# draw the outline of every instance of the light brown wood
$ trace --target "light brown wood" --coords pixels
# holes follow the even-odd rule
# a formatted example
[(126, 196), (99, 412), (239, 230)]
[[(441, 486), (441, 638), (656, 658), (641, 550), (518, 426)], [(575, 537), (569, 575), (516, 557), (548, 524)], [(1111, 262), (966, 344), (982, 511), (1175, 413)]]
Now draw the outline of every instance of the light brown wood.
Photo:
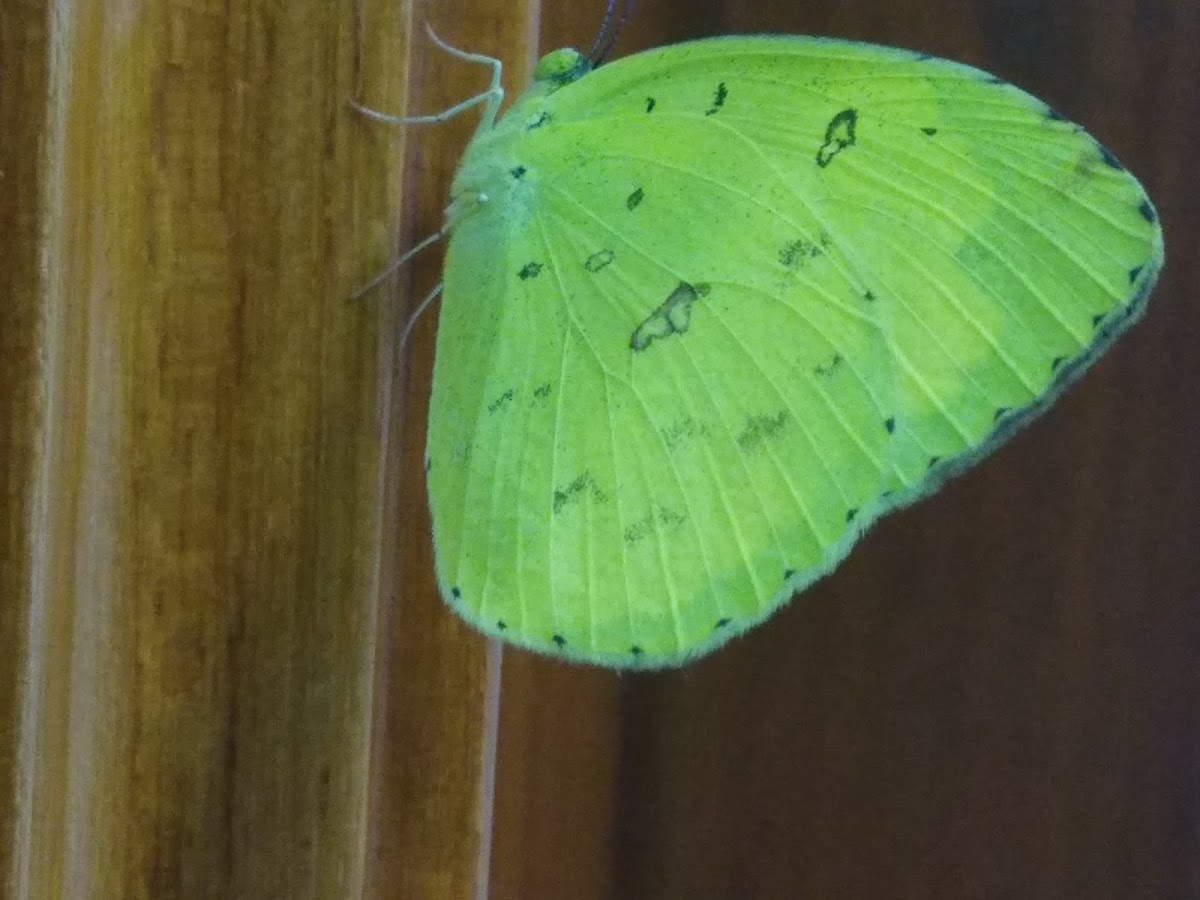
[[(428, 629), (417, 584), (397, 574), (397, 536), (412, 535), (418, 469), (404, 453), (423, 432), (423, 418), (397, 418), (399, 304), (393, 289), (353, 303), (348, 297), (401, 246), (406, 133), (372, 126), (346, 106), (359, 85), (380, 108), (406, 109), (415, 13), (408, 2), (366, 0), (360, 47), (352, 4), (5, 4), (0, 12), (0, 286), (4, 288), (0, 357), (0, 779), (0, 859), (5, 897), (348, 898), (376, 885), (379, 896), (438, 896), (425, 888), (445, 882), (449, 897), (480, 879), (477, 835), (489, 749), (482, 712), (490, 678), (485, 644), (442, 625)], [(382, 858), (400, 845), (403, 861)]]

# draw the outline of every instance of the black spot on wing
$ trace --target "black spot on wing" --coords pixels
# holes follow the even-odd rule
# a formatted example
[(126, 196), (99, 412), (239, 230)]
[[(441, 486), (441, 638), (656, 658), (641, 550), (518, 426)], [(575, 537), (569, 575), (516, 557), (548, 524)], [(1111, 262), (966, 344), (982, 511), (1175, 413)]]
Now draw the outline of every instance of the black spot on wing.
[(522, 179), (527, 172), (526, 166), (519, 165), (510, 170), (510, 175), (516, 180)]
[(863, 299), (868, 302), (873, 302), (877, 299), (875, 294), (871, 290), (867, 290), (863, 295)]
[(708, 433), (708, 427), (702, 422), (689, 416), (682, 419), (675, 421), (661, 429), (660, 434), (667, 448), (672, 450), (677, 447), (685, 445), (696, 439), (705, 437)]
[(585, 496), (589, 496), (594, 502), (603, 503), (608, 502), (608, 496), (595, 482), (590, 473), (584, 472), (562, 487), (554, 490), (552, 498), (552, 509), (555, 514), (560, 513), (570, 505), (574, 504)]
[(728, 91), (725, 83), (720, 83), (715, 92), (712, 106), (706, 111), (705, 116), (712, 115), (718, 112), (724, 104), (728, 96)]
[(504, 620), (498, 620), (496, 626), (498, 630), (502, 631), (506, 630), (508, 626)]
[(797, 574), (796, 570), (790, 569), (786, 569), (784, 575), (784, 582), (790, 582)]
[(827, 379), (832, 377), (840, 368), (844, 362), (844, 358), (840, 354), (835, 352), (829, 362), (818, 365), (813, 369), (813, 374), (820, 378)]
[(846, 518), (846, 522), (848, 523), (852, 522), (857, 516), (860, 511), (856, 508), (847, 511)]
[(612, 263), (615, 258), (615, 253), (609, 249), (605, 249), (592, 254), (584, 263), (584, 268), (588, 271), (594, 273), (598, 272)]
[(646, 102), (645, 113), (651, 113), (654, 109), (656, 105), (656, 99), (651, 97), (652, 98), (647, 98)]
[(774, 415), (756, 415), (748, 417), (742, 429), (735, 437), (735, 442), (744, 453), (760, 449), (766, 442), (776, 438), (785, 428), (789, 424), (790, 414), (784, 410)]
[(1144, 199), (1140, 204), (1138, 208), (1140, 215), (1148, 222), (1152, 224), (1157, 223), (1157, 214), (1153, 206), (1149, 201)]
[(699, 299), (707, 295), (710, 289), (709, 285), (701, 283), (695, 284), (681, 282), (668, 297), (644, 320), (633, 331), (630, 338), (630, 348), (636, 352), (644, 351), (654, 340), (665, 338), (673, 334), (685, 334), (690, 324), (693, 304)]
[(924, 134), (928, 136), (934, 136), (938, 133), (938, 129), (934, 127), (923, 127), (919, 130)]
[(514, 389), (509, 388), (492, 402), (489, 404), (488, 409), (489, 414), (494, 414), (506, 406), (514, 399), (515, 393)]
[(1057, 370), (1068, 358), (1064, 356), (1058, 356), (1052, 360), (1051, 367), (1052, 371)]
[(535, 262), (529, 262), (518, 273), (520, 280), (526, 280), (537, 277), (543, 269), (543, 264)]
[(451, 588), (451, 597), (453, 601), (461, 601), (462, 597), (459, 587), (455, 586)]
[(644, 190), (640, 187), (635, 190), (627, 197), (626, 204), (627, 208), (631, 211), (638, 207), (642, 202), (644, 198)]
[(1012, 411), (1011, 407), (1000, 407), (995, 411), (993, 420), (995, 423)]
[(630, 648), (630, 653), (635, 657), (641, 656), (644, 652), (640, 646), (634, 645)]
[(732, 620), (726, 617), (723, 617), (717, 621), (714, 627), (714, 630), (719, 630), (724, 628), (731, 624)]
[(538, 386), (534, 391), (534, 397), (539, 400), (544, 400), (548, 398), (552, 392), (552, 386), (548, 381)]
[(579, 494), (586, 489), (588, 475), (580, 475), (562, 489), (554, 489), (552, 507), (555, 513), (559, 513)]
[(937, 465), (941, 460), (941, 456), (935, 456), (931, 457), (927, 465), (927, 469), (931, 469)]
[(890, 417), (885, 420), (885, 428), (889, 435), (895, 433), (896, 422), (895, 417)]
[(823, 252), (822, 247), (811, 241), (802, 238), (787, 242), (780, 250), (778, 257), (781, 265), (792, 270), (798, 270), (804, 267), (808, 261), (817, 257)]
[(624, 543), (632, 546), (643, 540), (660, 528), (669, 531), (677, 528), (686, 521), (686, 517), (676, 511), (669, 508), (659, 506), (626, 528), (623, 534)]
[(824, 168), (828, 166), (836, 156), (846, 149), (854, 145), (856, 141), (857, 113), (855, 109), (849, 108), (837, 113), (828, 123), (823, 143), (817, 152), (816, 161), (819, 167)]
[(1137, 266), (1130, 270), (1129, 275), (1129, 281), (1131, 285), (1136, 282), (1140, 276), (1143, 270), (1144, 266)]
[(526, 130), (530, 131), (544, 126), (551, 121), (551, 116), (549, 112), (542, 110), (532, 115), (526, 122)]
[(551, 638), (552, 642), (561, 650), (567, 643), (567, 642), (564, 636), (556, 633)]

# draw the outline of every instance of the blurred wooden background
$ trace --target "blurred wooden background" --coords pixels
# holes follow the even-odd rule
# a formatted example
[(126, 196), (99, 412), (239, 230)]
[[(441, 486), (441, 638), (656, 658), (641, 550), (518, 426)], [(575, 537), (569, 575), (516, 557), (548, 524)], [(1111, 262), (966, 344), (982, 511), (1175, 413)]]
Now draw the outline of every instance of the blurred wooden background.
[(489, 648), (442, 609), (434, 595), (420, 462), (435, 316), (422, 320), (402, 366), (394, 346), (400, 317), (437, 279), (437, 250), (368, 302), (346, 299), (392, 252), (438, 227), (448, 179), (473, 122), (397, 132), (366, 124), (345, 109), (354, 91), (385, 110), (435, 111), (483, 87), (485, 73), (436, 52), (416, 29), (426, 19), (449, 41), (503, 58), (508, 90), (520, 90), (540, 49), (591, 43), (604, 0), (366, 0), (362, 3), (267, 0), (63, 4), (9, 0), (0, 5), (0, 896), (18, 898), (953, 898), (1200, 898), (1200, 453), (1200, 7), (1192, 0), (642, 0), (616, 51), (736, 30), (820, 33), (911, 47), (982, 66), (1024, 87), (1086, 126), (1144, 180), (1166, 224), (1168, 266), (1145, 319), (1052, 412), (935, 498), (879, 524), (841, 569), (752, 634), (686, 670), (625, 677)]

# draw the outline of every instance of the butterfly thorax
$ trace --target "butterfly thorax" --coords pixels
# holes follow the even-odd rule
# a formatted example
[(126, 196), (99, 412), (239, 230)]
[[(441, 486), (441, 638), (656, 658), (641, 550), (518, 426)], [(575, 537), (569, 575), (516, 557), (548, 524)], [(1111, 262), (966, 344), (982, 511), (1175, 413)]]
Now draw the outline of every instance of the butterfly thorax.
[(553, 96), (559, 89), (591, 72), (591, 62), (575, 49), (565, 48), (553, 51), (543, 56), (536, 67), (532, 84), (497, 121), (481, 123), (463, 155), (451, 187), (451, 200), (445, 212), (447, 225), (452, 231), (464, 218), (488, 206), (504, 210), (510, 216), (529, 206), (537, 180), (536, 153), (521, 152), (521, 147), (531, 148), (537, 145), (535, 133), (553, 121)]

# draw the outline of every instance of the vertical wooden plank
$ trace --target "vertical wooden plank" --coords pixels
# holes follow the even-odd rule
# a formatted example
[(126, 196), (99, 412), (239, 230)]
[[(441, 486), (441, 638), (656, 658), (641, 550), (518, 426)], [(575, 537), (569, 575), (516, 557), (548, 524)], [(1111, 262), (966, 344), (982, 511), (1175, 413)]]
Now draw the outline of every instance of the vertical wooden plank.
[(321, 10), (258, 4), (162, 4), (134, 14), (98, 4), (50, 8), (46, 158), (40, 188), (45, 277), (41, 297), (45, 406), (29, 588), (31, 622), (22, 715), (16, 882), (22, 896), (333, 896), (352, 891), (359, 877), (368, 690), (374, 614), (367, 547), (374, 530), (375, 450), (349, 436), (370, 434), (377, 419), (372, 315), (345, 305), (347, 250), (336, 246), (352, 207), (352, 181), (334, 182), (352, 169), (343, 112), (350, 68), (348, 23), (327, 15), (328, 39), (312, 19)]
[[(142, 5), (18, 3), (0, 7), (0, 326), (0, 780), (2, 894), (15, 897), (345, 898), (363, 895), (370, 875), (372, 812), (382, 801), (380, 762), (401, 762), (410, 792), (437, 813), (445, 777), (463, 794), (482, 771), (480, 703), (389, 705), (388, 684), (406, 682), (385, 666), (379, 608), (408, 602), (395, 568), (395, 539), (410, 511), (386, 498), (397, 482), (387, 455), (410, 431), (394, 417), (396, 304), (348, 299), (398, 246), (404, 133), (381, 140), (346, 104), (361, 83), (379, 106), (404, 107), (413, 14), (410, 2), (370, 0), (363, 7), (365, 45), (358, 48), (351, 4), (202, 1)], [(487, 671), (457, 644), (426, 631), (417, 646), (460, 675), (457, 699), (484, 697)], [(453, 729), (455, 758), (427, 757), (414, 769), (402, 743), (428, 733), (428, 722)], [(445, 863), (470, 881), (478, 854)]]
[[(396, 602), (382, 628), (391, 648), (382, 683), (384, 692), (374, 786), (377, 798), (371, 890), (375, 896), (437, 900), (488, 896), (492, 839), (491, 812), (496, 728), (500, 701), (500, 652), (443, 607), (434, 582), (423, 461), (429, 382), (436, 325), (436, 307), (417, 322), (403, 361), (407, 375), (401, 403), (403, 422), (389, 477), (399, 504), (388, 538), (397, 544)], [(538, 7), (536, 0), (444, 0), (426, 5), (419, 14), (443, 39), (466, 50), (499, 58), (503, 65), (503, 83), (510, 96), (528, 82), (534, 61)], [(476, 109), (445, 123), (396, 130), (376, 125), (367, 129), (368, 139), (383, 147), (404, 137), (410, 145), (415, 227), (407, 245), (441, 228), (453, 172), (480, 115)], [(444, 54), (418, 29), (410, 46), (414, 62), (407, 112), (428, 113), (445, 109), (488, 87), (490, 71)], [(430, 249), (397, 278), (409, 311), (440, 279), (442, 251)], [(377, 86), (367, 83), (363, 99), (370, 105), (401, 113), (406, 108), (378, 100)]]
[(0, 810), (0, 894), (14, 885), (17, 792), (17, 758), (19, 754), (23, 662), (26, 656), (29, 606), (26, 600), (31, 571), (30, 521), (35, 510), (34, 484), (38, 465), (37, 424), (41, 416), (43, 386), (38, 358), (40, 329), (37, 296), (40, 287), (37, 197), (43, 155), (38, 151), (45, 132), (47, 37), (44, 10), (34, 4), (5, 4), (0, 7), (0, 248), (0, 407), (0, 649)]

